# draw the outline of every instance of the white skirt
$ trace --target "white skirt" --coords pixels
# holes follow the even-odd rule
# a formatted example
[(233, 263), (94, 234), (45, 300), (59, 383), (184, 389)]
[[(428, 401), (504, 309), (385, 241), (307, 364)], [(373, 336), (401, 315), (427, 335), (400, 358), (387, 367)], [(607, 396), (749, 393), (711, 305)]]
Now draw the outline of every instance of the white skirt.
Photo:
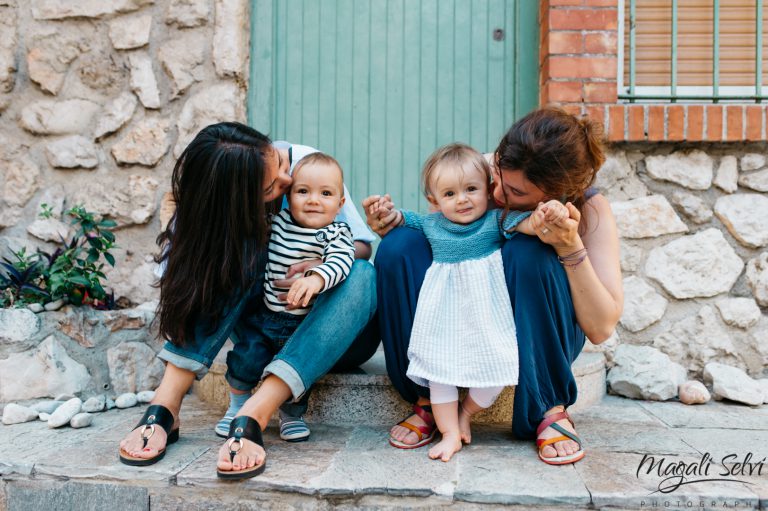
[(516, 385), (518, 381), (519, 365), (514, 318), (505, 281), (501, 251), (497, 250), (485, 258), (453, 263), (433, 263), (427, 271), (420, 293), (408, 351), (409, 365), (407, 376), (419, 385), (428, 386), (429, 381), (461, 387), (484, 387)]

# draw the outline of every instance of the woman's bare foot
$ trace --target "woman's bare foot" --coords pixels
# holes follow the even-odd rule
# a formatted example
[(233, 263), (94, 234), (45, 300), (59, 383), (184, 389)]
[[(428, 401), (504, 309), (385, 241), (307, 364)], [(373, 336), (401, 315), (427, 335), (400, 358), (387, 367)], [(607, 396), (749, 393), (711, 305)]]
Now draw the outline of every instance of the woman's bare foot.
[[(541, 455), (546, 458), (562, 457), (576, 453), (579, 449), (579, 444), (572, 440), (563, 440), (547, 446), (543, 447), (541, 451)], [(547, 439), (563, 435), (553, 428), (548, 427), (537, 437), (540, 439)], [(571, 432), (576, 433), (571, 423), (567, 418), (556, 421), (556, 424)], [(558, 406), (544, 413), (545, 417), (555, 413), (564, 412), (564, 406)]]
[(429, 458), (434, 459), (440, 459), (441, 461), (446, 462), (450, 460), (452, 456), (462, 448), (462, 441), (458, 431), (454, 431), (443, 434), (441, 441), (430, 449), (428, 453)]
[(230, 448), (227, 442), (222, 445), (219, 451), (217, 461), (217, 469), (221, 471), (236, 471), (243, 470), (254, 467), (263, 463), (266, 457), (266, 452), (261, 446), (247, 439), (242, 439), (242, 447), (231, 461), (230, 458)]
[[(155, 427), (154, 433), (150, 437), (145, 448), (141, 433), (141, 428), (137, 428), (133, 430), (120, 442), (119, 446), (124, 452), (133, 457), (145, 459), (153, 458), (159, 454), (166, 446), (167, 442), (167, 437), (170, 432), (165, 431), (162, 427)], [(174, 423), (171, 430), (179, 429), (180, 421), (178, 417), (178, 412), (172, 412), (174, 415)]]
[[(419, 436), (412, 430), (398, 424), (392, 427), (390, 431), (390, 438), (408, 445), (415, 445), (420, 441)], [(418, 428), (430, 427), (419, 415), (414, 413), (404, 421)], [(417, 402), (417, 405), (421, 407), (425, 407), (430, 405), (429, 401), (420, 398)]]
[(467, 444), (471, 444), (471, 416), (469, 412), (468, 413), (462, 404), (459, 408), (458, 422), (460, 437), (461, 441)]

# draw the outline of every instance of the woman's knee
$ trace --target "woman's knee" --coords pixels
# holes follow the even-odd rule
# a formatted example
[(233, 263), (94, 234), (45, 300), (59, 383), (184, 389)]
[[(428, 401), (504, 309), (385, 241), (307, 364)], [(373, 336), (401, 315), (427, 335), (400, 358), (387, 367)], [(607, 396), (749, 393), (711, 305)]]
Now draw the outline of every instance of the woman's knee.
[(377, 270), (386, 272), (395, 268), (401, 267), (404, 263), (424, 254), (431, 256), (431, 249), (427, 240), (422, 232), (409, 228), (401, 227), (393, 230), (387, 236), (383, 238), (377, 250), (375, 261)]
[(502, 258), (505, 269), (508, 274), (511, 270), (520, 269), (523, 275), (537, 276), (550, 273), (554, 269), (561, 270), (557, 255), (552, 247), (540, 241), (537, 237), (518, 234), (511, 239), (506, 241), (502, 248)]

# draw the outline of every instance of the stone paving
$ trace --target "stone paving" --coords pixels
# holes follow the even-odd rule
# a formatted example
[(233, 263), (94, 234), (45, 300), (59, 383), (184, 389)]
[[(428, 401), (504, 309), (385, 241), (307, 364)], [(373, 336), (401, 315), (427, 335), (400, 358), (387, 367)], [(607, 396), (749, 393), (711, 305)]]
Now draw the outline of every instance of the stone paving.
[[(504, 506), (521, 509), (653, 509), (676, 508), (715, 509), (768, 509), (768, 467), (763, 466), (768, 455), (768, 406), (755, 407), (719, 402), (693, 407), (671, 402), (644, 402), (612, 397), (573, 416), (588, 450), (586, 458), (574, 466), (552, 467), (538, 461), (533, 443), (514, 440), (505, 425), (481, 425), (475, 429), (472, 445), (466, 447), (449, 463), (428, 460), (425, 449), (402, 451), (388, 446), (386, 427), (357, 424), (341, 427), (313, 423), (311, 440), (296, 445), (280, 441), (272, 426), (265, 436), (269, 458), (267, 470), (260, 477), (239, 483), (218, 482), (213, 461), (221, 441), (211, 430), (219, 414), (194, 396), (188, 396), (182, 414), (182, 438), (159, 464), (144, 468), (123, 466), (117, 459), (117, 442), (142, 415), (142, 407), (98, 413), (91, 428), (49, 430), (42, 421), (0, 427), (0, 510), (59, 509), (179, 510), (228, 509), (494, 509)], [(663, 470), (686, 462), (689, 471), (684, 483), (667, 494), (659, 491), (675, 482), (655, 469), (648, 473), (649, 459), (639, 473), (637, 468), (646, 454), (658, 461), (663, 458)], [(724, 459), (731, 473), (722, 476)]]

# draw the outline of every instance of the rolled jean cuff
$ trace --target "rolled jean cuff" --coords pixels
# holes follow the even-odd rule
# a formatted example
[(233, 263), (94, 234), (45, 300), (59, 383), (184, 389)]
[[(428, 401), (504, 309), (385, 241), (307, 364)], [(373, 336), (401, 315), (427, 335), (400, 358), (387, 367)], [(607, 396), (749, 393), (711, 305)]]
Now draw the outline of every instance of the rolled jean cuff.
[(209, 367), (201, 362), (172, 351), (164, 347), (157, 355), (158, 358), (179, 368), (193, 372), (197, 380), (201, 379), (209, 372)]
[(298, 372), (290, 365), (286, 362), (280, 359), (275, 359), (264, 368), (263, 379), (272, 374), (280, 378), (290, 389), (292, 393), (294, 403), (299, 401), (306, 391), (306, 388)]
[(232, 376), (228, 370), (225, 375), (225, 379), (231, 387), (237, 390), (242, 391), (252, 391), (254, 387), (253, 383), (240, 380), (233, 376)]

